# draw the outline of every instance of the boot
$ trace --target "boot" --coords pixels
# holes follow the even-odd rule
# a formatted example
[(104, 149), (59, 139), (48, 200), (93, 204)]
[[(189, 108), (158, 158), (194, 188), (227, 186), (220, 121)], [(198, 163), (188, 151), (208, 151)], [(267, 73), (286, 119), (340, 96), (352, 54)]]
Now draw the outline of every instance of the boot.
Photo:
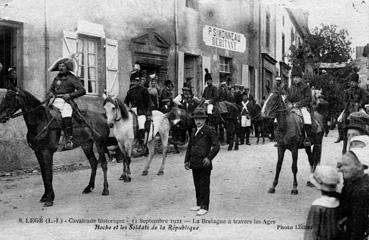
[(310, 135), (311, 137), (311, 125), (309, 125), (305, 124), (304, 126), (305, 132), (305, 138), (303, 144), (306, 147), (308, 147), (312, 145), (311, 142)]
[(338, 131), (339, 135), (337, 139), (334, 143), (338, 143), (343, 140), (342, 127), (343, 129), (342, 123), (339, 123), (338, 126)]
[(62, 119), (63, 129), (63, 130), (65, 134), (65, 143), (64, 148), (65, 150), (69, 150), (73, 149), (73, 132), (72, 119), (71, 117), (67, 117)]
[(140, 129), (138, 132), (138, 141), (139, 145), (137, 151), (141, 153), (143, 153), (145, 149), (144, 147), (145, 131), (144, 129)]

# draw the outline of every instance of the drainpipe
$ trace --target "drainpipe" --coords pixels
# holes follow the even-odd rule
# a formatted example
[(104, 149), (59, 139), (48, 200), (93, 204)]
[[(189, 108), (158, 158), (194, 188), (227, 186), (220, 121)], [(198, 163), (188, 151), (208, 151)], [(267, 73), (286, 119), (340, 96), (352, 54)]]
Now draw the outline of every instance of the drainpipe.
[(45, 65), (45, 72), (44, 76), (45, 82), (44, 81), (45, 91), (45, 97), (48, 91), (48, 84), (47, 84), (49, 77), (48, 71), (49, 63), (49, 43), (48, 34), (47, 15), (47, 0), (44, 0), (44, 41), (45, 47), (44, 51)]
[(175, 44), (175, 77), (177, 84), (177, 92), (179, 88), (178, 83), (178, 63), (179, 62), (178, 57), (178, 0), (174, 0), (174, 20), (175, 36), (175, 40), (174, 38)]
[(257, 94), (258, 98), (257, 100), (260, 104), (260, 93), (263, 91), (260, 91), (260, 85), (262, 88), (262, 61), (263, 61), (261, 56), (261, 36), (262, 38), (261, 29), (261, 1), (258, 1), (259, 9), (259, 72), (258, 77), (259, 77), (258, 81), (259, 81), (258, 85)]

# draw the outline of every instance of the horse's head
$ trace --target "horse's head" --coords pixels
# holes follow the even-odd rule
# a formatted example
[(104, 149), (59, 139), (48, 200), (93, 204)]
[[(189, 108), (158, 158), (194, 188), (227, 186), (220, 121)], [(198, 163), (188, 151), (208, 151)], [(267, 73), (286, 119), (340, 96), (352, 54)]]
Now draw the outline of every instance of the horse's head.
[(177, 107), (173, 107), (170, 112), (169, 111), (166, 115), (169, 120), (175, 125), (182, 121), (185, 121), (186, 119), (186, 110)]
[(122, 101), (117, 98), (113, 99), (112, 97), (107, 97), (104, 101), (104, 108), (107, 119), (107, 124), (108, 122), (109, 127), (113, 127), (115, 122), (116, 122), (122, 119), (124, 120), (128, 118), (128, 111), (126, 107)]
[(3, 98), (0, 104), (0, 121), (1, 123), (5, 123), (22, 107), (21, 102), (22, 100), (19, 91), (15, 90), (8, 90), (6, 94)]
[(282, 96), (279, 92), (272, 92), (268, 97), (265, 102), (262, 108), (261, 113), (262, 117), (270, 118), (274, 118), (277, 116), (277, 112), (282, 109), (283, 109), (284, 103)]

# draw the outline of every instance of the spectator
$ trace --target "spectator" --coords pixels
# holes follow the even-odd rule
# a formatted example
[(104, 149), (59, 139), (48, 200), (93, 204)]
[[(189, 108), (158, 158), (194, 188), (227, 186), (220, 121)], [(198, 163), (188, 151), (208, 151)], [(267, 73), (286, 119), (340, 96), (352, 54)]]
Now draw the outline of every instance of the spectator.
[(315, 171), (310, 177), (310, 181), (317, 189), (321, 191), (321, 197), (317, 199), (313, 202), (308, 214), (306, 225), (306, 229), (304, 237), (304, 240), (336, 240), (338, 235), (338, 230), (337, 226), (339, 210), (339, 203), (337, 191), (337, 184), (341, 181), (336, 169), (328, 166), (318, 166)]
[(364, 240), (368, 236), (369, 216), (369, 176), (364, 173), (364, 169), (368, 168), (369, 162), (368, 155), (369, 157), (369, 150), (368, 146), (363, 148), (351, 148), (350, 151), (344, 154), (340, 170), (343, 174), (344, 181), (344, 185), (342, 192), (340, 210), (341, 217), (338, 223), (338, 227), (341, 232), (342, 239), (349, 240)]

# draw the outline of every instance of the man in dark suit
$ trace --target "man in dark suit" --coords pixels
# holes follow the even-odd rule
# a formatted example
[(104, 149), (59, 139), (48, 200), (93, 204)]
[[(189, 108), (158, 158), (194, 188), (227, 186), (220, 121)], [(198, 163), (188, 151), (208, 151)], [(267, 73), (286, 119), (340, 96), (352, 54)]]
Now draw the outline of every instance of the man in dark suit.
[(191, 208), (192, 211), (197, 211), (197, 215), (200, 216), (206, 214), (209, 208), (210, 186), (210, 178), (212, 167), (212, 161), (220, 150), (220, 144), (217, 135), (214, 130), (204, 124), (207, 116), (204, 110), (197, 110), (191, 115), (195, 120), (195, 124), (197, 128), (196, 132), (191, 137), (187, 150), (184, 164), (186, 170), (192, 169), (194, 183), (195, 187), (197, 204), (196, 207)]

